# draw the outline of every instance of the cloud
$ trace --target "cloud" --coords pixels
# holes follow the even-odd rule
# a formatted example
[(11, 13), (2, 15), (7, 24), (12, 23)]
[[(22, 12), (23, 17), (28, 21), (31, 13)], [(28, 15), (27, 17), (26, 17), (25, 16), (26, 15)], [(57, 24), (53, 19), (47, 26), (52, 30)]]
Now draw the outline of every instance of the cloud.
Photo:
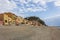
[(46, 24), (50, 26), (60, 26), (60, 15), (58, 15), (56, 16), (48, 17), (45, 21)]
[(8, 1), (9, 0), (3, 0), (5, 1), (0, 0), (0, 12), (12, 11), (11, 10), (17, 6), (15, 4)]
[(58, 0), (54, 2), (55, 6), (60, 7), (60, 0)]
[(46, 4), (46, 0), (33, 0), (33, 2), (38, 4), (38, 3), (43, 6), (47, 5)]
[[(24, 12), (37, 12), (37, 11), (40, 11), (41, 12), (41, 11), (46, 11), (48, 7), (47, 7), (47, 2), (54, 2), (54, 4), (56, 6), (60, 5), (59, 3), (57, 3), (57, 0), (15, 0), (15, 1), (12, 1), (16, 3), (16, 5), (19, 5), (17, 7), (22, 9), (19, 9), (20, 10), (20, 14), (22, 12), (24, 13)], [(59, 2), (59, 1), (58, 1)], [(21, 11), (22, 10), (22, 11)]]
[(55, 18), (60, 17), (60, 14), (55, 14), (54, 16), (52, 15), (48, 17), (44, 18), (44, 20), (51, 19)]
[(17, 13), (21, 13), (30, 12), (36, 12), (40, 11), (38, 12), (45, 11), (46, 11), (48, 7), (47, 6), (47, 2), (54, 2), (55, 7), (56, 6), (60, 6), (60, 1), (58, 0), (3, 0), (5, 1), (0, 0), (0, 12), (4, 12), (9, 11)]
[(39, 11), (44, 11), (42, 10), (46, 11), (47, 10), (40, 7), (36, 7), (34, 8), (27, 8), (28, 11), (34, 12)]
[[(14, 10), (14, 8), (19, 10), (20, 12), (28, 12), (28, 11), (31, 11), (31, 12), (36, 12), (36, 11), (45, 11), (46, 10), (46, 1), (43, 0), (4, 0), (4, 1), (0, 0), (0, 12), (4, 12), (4, 11), (11, 11), (11, 10)], [(19, 4), (19, 5), (22, 5), (20, 6), (21, 8), (19, 8), (19, 6), (17, 6)], [(32, 4), (30, 2), (32, 2)], [(26, 5), (24, 6), (24, 4)], [(26, 8), (27, 6), (28, 8)], [(38, 5), (41, 5), (41, 6)], [(42, 7), (41, 7), (42, 6)], [(19, 9), (18, 8), (19, 8)], [(22, 9), (21, 9), (22, 8)]]
[(46, 6), (43, 5), (46, 5), (45, 1), (40, 0), (42, 1), (38, 0), (37, 1), (35, 0), (14, 0), (16, 1), (12, 0), (10, 0), (16, 3), (18, 9), (19, 7), (19, 10), (23, 10), (23, 12), (29, 12), (27, 11), (33, 12), (42, 11), (46, 11)]

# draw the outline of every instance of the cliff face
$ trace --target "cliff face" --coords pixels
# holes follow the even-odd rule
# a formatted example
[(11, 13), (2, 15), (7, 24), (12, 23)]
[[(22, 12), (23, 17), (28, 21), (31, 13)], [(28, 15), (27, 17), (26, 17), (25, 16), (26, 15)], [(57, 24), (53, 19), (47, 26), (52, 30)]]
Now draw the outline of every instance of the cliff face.
[(24, 18), (29, 21), (27, 22), (30, 23), (31, 21), (32, 25), (37, 26), (45, 25), (46, 26), (45, 22), (38, 17), (34, 16), (32, 16)]
[(15, 20), (17, 16), (14, 14), (10, 12), (6, 12), (3, 14), (6, 14), (11, 18), (14, 20)]
[(15, 20), (17, 16), (14, 14), (10, 12), (7, 12), (0, 14), (0, 20), (3, 20), (4, 14), (9, 15), (7, 16)]
[(0, 14), (0, 21), (3, 21), (3, 14)]
[[(21, 17), (19, 17), (14, 14), (10, 12), (6, 12), (2, 14), (0, 14), (0, 20), (4, 20), (4, 15), (4, 14), (8, 15), (9, 18), (8, 19), (10, 18), (11, 18), (13, 23), (14, 22), (17, 20), (16, 24), (17, 23), (18, 23), (21, 24), (19, 23), (23, 24), (27, 24), (37, 26), (41, 26), (43, 24), (39, 22), (38, 23), (39, 18), (37, 17), (38, 18), (34, 17), (29, 18), (29, 20)], [(6, 17), (5, 18), (7, 19)], [(44, 21), (42, 21), (42, 22), (43, 22)], [(40, 21), (41, 21), (41, 20), (40, 20)]]
[(0, 16), (0, 24), (3, 24), (1, 23), (9, 25), (10, 22), (11, 24), (14, 23), (17, 16), (14, 14), (10, 12), (4, 12), (6, 13), (1, 13)]

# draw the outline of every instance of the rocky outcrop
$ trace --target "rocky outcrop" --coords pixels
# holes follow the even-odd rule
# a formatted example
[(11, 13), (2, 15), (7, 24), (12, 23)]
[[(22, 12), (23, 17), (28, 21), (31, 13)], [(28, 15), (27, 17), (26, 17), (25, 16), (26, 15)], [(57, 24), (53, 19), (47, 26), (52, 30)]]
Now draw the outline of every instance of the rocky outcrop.
[[(5, 17), (7, 21), (7, 18), (10, 25), (11, 22), (13, 23), (18, 24), (26, 24), (35, 26), (39, 26), (44, 25), (44, 22), (37, 17), (32, 17), (28, 19), (26, 19), (22, 17), (16, 15), (10, 12), (6, 12), (1, 14), (0, 15), (0, 20), (2, 20), (3, 22), (4, 18), (4, 14), (6, 14), (8, 18)], [(9, 21), (10, 19), (11, 21)]]

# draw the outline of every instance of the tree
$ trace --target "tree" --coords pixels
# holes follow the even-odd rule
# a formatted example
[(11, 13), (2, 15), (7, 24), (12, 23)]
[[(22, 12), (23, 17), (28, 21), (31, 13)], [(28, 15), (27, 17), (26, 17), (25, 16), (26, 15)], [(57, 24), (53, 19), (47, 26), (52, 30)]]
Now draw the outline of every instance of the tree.
[(41, 23), (41, 24), (46, 26), (45, 22), (38, 17), (34, 16), (30, 16), (32, 17), (26, 17), (25, 19), (29, 20), (30, 21), (36, 21), (40, 23)]

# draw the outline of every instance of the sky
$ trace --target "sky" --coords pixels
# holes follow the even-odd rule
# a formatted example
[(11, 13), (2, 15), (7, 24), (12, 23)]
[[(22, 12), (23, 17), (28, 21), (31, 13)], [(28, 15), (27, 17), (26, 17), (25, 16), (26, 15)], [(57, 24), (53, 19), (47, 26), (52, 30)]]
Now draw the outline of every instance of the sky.
[[(57, 24), (56, 24), (56, 21), (60, 19), (60, 0), (0, 0), (0, 13), (3, 13), (3, 12), (12, 12), (12, 13), (15, 13), (16, 15), (18, 15), (18, 16), (22, 16), (22, 17), (35, 16), (39, 17), (46, 22), (47, 25), (54, 26), (55, 25), (55, 26), (60, 26), (60, 21), (57, 22)], [(59, 25), (56, 25), (59, 24)], [(57, 18), (59, 18), (57, 19)], [(59, 23), (58, 23), (59, 22)]]

